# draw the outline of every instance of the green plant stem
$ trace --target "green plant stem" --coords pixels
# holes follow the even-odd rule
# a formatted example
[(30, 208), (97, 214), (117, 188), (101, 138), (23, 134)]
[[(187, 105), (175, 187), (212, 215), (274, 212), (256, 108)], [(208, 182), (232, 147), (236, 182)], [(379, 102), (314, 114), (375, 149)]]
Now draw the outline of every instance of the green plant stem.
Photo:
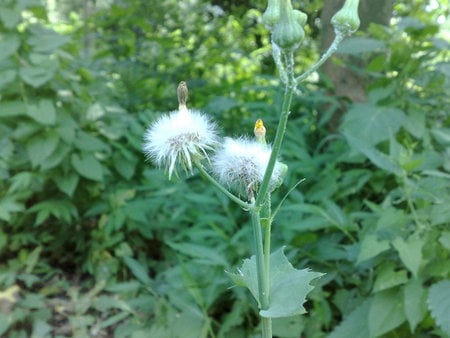
[(296, 79), (297, 84), (298, 83), (304, 80), (311, 74), (314, 72), (337, 50), (339, 43), (346, 37), (341, 34), (337, 34), (334, 40), (328, 49), (314, 65), (310, 67), (307, 71), (298, 77)]
[(250, 204), (242, 200), (228, 191), (227, 189), (211, 176), (205, 169), (202, 164), (198, 161), (194, 161), (194, 164), (204, 177), (223, 193), (233, 201), (243, 208), (245, 210), (249, 210), (250, 208)]
[(256, 208), (260, 208), (266, 197), (269, 188), (270, 182), (277, 158), (280, 152), (281, 147), (285, 132), (288, 118), (290, 111), (290, 106), (292, 101), (292, 97), (296, 86), (296, 81), (294, 75), (293, 65), (294, 67), (293, 53), (292, 51), (285, 55), (285, 59), (287, 75), (287, 80), (285, 85), (285, 89), (279, 123), (278, 124), (276, 133), (272, 148), (272, 152), (257, 196), (255, 203)]
[[(269, 305), (269, 277), (266, 270), (261, 227), (260, 208), (256, 208), (253, 206), (250, 210), (252, 222), (253, 235), (254, 241), (256, 262), (259, 300), (261, 309), (267, 309)], [(262, 338), (272, 338), (272, 327), (270, 318), (261, 317), (262, 331)]]

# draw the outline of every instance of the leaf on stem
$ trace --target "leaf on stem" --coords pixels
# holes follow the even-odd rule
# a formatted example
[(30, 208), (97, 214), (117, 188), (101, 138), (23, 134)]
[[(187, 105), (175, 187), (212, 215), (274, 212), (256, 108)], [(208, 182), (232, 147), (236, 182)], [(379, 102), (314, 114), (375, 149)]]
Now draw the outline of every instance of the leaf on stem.
[[(303, 306), (307, 294), (315, 287), (309, 284), (314, 279), (322, 276), (323, 274), (306, 269), (298, 270), (293, 267), (284, 254), (284, 246), (278, 250), (272, 253), (270, 257), (270, 301), (268, 309), (260, 311), (260, 316), (274, 318), (287, 317), (302, 314), (306, 312)], [(246, 259), (240, 269), (238, 274), (228, 273), (237, 285), (247, 287), (260, 305), (258, 293), (258, 282), (256, 264), (256, 257), (252, 256), (250, 259)]]

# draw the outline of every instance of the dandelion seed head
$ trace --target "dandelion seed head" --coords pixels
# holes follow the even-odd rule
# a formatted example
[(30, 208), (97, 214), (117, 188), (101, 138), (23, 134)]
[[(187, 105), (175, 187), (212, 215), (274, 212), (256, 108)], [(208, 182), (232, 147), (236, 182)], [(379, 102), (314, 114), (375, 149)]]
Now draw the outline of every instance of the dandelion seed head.
[(207, 158), (207, 151), (211, 150), (218, 142), (218, 138), (215, 125), (210, 120), (207, 116), (196, 110), (188, 110), (185, 106), (180, 109), (159, 118), (145, 131), (143, 149), (147, 157), (160, 166), (165, 166), (168, 172), (169, 180), (176, 169), (177, 161), (186, 172), (192, 172), (192, 165), (193, 159), (202, 158)]
[[(239, 189), (245, 188), (247, 192), (251, 190), (256, 192), (258, 184), (262, 182), (271, 154), (271, 150), (270, 146), (243, 138), (238, 139), (226, 138), (224, 144), (215, 154), (212, 158), (212, 167), (215, 174), (220, 182), (225, 185)], [(270, 184), (274, 186), (282, 180), (281, 175), (281, 165), (277, 160), (272, 176)]]

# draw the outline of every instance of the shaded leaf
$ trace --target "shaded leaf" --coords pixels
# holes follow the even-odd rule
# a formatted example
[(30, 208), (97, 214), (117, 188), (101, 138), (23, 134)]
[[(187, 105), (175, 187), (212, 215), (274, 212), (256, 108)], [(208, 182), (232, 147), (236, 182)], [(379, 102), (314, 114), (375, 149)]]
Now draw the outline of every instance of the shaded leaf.
[(412, 333), (420, 322), (421, 322), (425, 315), (426, 309), (426, 291), (419, 280), (415, 279), (411, 279), (405, 286), (403, 290), (403, 294), (404, 296), (403, 300), (405, 313), (407, 319)]
[(83, 153), (79, 154), (73, 154), (71, 157), (71, 162), (76, 171), (82, 176), (89, 179), (96, 181), (103, 181), (103, 172), (101, 163), (90, 153)]
[(450, 280), (443, 280), (431, 286), (428, 296), (428, 307), (431, 312), (432, 316), (440, 327), (446, 334), (450, 334)]
[(394, 289), (390, 289), (375, 294), (370, 305), (368, 320), (369, 326), (370, 337), (377, 337), (383, 335), (383, 334), (392, 330), (402, 324), (406, 319), (404, 314), (402, 297), (398, 295), (398, 291)]
[[(272, 253), (270, 257), (270, 300), (268, 309), (259, 311), (261, 316), (275, 318), (292, 316), (305, 313), (306, 311), (302, 305), (305, 301), (307, 295), (314, 287), (309, 283), (314, 279), (324, 275), (321, 273), (313, 272), (308, 269), (299, 270), (294, 268), (287, 259), (284, 253), (284, 246), (278, 250)], [(230, 277), (234, 280), (237, 285), (247, 287), (260, 305), (258, 289), (256, 262), (256, 257), (252, 256), (250, 259), (246, 259), (239, 270), (239, 274), (235, 274), (229, 273)]]
[(344, 319), (332, 332), (327, 338), (365, 338), (369, 337), (368, 316), (371, 301), (371, 299), (364, 301), (361, 305), (356, 308), (347, 316)]

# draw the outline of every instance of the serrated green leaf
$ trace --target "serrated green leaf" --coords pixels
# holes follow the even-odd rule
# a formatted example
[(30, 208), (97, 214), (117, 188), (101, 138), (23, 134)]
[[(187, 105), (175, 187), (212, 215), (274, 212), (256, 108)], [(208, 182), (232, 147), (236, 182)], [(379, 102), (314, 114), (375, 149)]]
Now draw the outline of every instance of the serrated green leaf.
[[(324, 275), (321, 273), (313, 272), (308, 269), (299, 270), (294, 268), (287, 259), (284, 253), (284, 246), (278, 250), (272, 253), (270, 257), (270, 299), (268, 309), (260, 311), (260, 316), (274, 318), (287, 317), (305, 313), (306, 311), (302, 304), (305, 302), (306, 296), (314, 287), (309, 283), (314, 279)], [(256, 257), (253, 255), (250, 259), (246, 259), (239, 270), (239, 274), (228, 273), (237, 285), (247, 287), (260, 305), (258, 290), (256, 262)]]
[(392, 330), (402, 324), (405, 320), (402, 297), (398, 293), (397, 289), (390, 289), (375, 294), (370, 305), (368, 320), (369, 326), (370, 337), (377, 337), (383, 335), (383, 334)]
[(371, 301), (370, 299), (365, 301), (351, 312), (348, 316), (345, 316), (344, 320), (339, 324), (327, 338), (365, 338), (369, 337), (368, 316)]
[(79, 154), (73, 154), (71, 157), (71, 162), (76, 171), (82, 176), (89, 179), (102, 182), (103, 180), (103, 171), (101, 163), (90, 153), (83, 153)]
[(44, 201), (36, 204), (27, 210), (32, 213), (36, 213), (35, 225), (39, 225), (41, 224), (52, 215), (57, 219), (70, 223), (71, 220), (78, 217), (78, 211), (75, 206), (70, 200), (58, 199), (48, 199)]
[(403, 294), (404, 296), (403, 300), (406, 318), (407, 318), (412, 334), (413, 333), (418, 324), (422, 321), (425, 315), (426, 311), (426, 291), (419, 280), (415, 279), (411, 279), (405, 286), (403, 290)]
[(432, 285), (429, 291), (427, 302), (428, 302), (428, 307), (436, 323), (446, 334), (450, 334), (450, 280), (443, 280), (433, 285)]
[(406, 241), (400, 237), (395, 238), (392, 244), (399, 254), (400, 258), (405, 266), (409, 270), (410, 270), (414, 277), (417, 278), (419, 269), (422, 262), (422, 248), (425, 241), (418, 236), (413, 235), (409, 237)]
[(43, 125), (54, 125), (56, 122), (56, 111), (52, 101), (46, 99), (44, 99), (33, 105), (29, 105), (27, 111), (27, 115), (37, 122)]

